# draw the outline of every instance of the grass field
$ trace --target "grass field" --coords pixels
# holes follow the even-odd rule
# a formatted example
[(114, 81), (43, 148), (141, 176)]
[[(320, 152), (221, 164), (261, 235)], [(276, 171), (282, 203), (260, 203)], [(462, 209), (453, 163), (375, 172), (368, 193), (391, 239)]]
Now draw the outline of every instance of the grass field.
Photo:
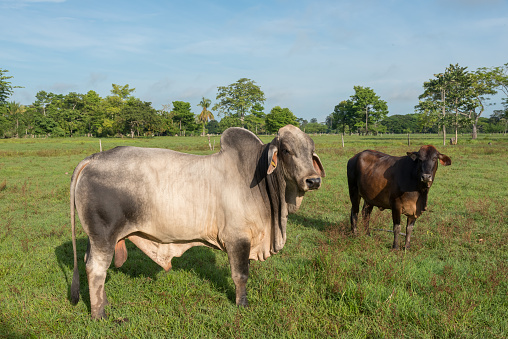
[[(250, 307), (246, 309), (235, 307), (234, 289), (226, 254), (203, 247), (192, 248), (181, 257), (173, 259), (173, 268), (168, 274), (128, 241), (129, 258), (121, 268), (109, 268), (106, 289), (111, 306), (107, 307), (108, 321), (92, 321), (83, 256), (86, 248), (86, 236), (78, 223), (78, 250), (81, 279), (81, 301), (74, 307), (69, 300), (73, 261), (69, 209), (69, 184), (72, 171), (81, 159), (99, 150), (99, 140), (86, 138), (0, 140), (0, 337), (19, 338), (31, 337), (124, 338), (166, 337), (259, 338), (323, 338), (327, 337), (378, 338), (406, 337), (411, 338), (506, 338), (508, 328), (508, 137), (484, 135), (473, 141), (464, 135), (457, 146), (443, 146), (441, 136), (414, 135), (408, 147), (406, 136), (385, 135), (368, 137), (346, 136), (344, 149), (339, 136), (312, 136), (327, 174), (321, 189), (307, 194), (298, 213), (289, 217), (286, 246), (280, 253), (263, 262), (252, 262), (248, 287)], [(355, 238), (350, 235), (348, 216), (350, 208), (346, 176), (346, 162), (355, 153), (367, 148), (401, 156), (429, 142), (453, 159), (450, 167), (440, 166), (429, 196), (428, 210), (417, 220), (411, 241), (412, 251), (391, 251), (393, 234), (385, 232), (373, 232), (371, 238), (363, 234)], [(168, 148), (198, 154), (210, 154), (207, 138), (160, 137), (151, 139), (102, 139), (103, 150), (122, 145)], [(370, 228), (392, 229), (390, 212), (374, 209)], [(217, 153), (219, 146), (219, 137), (213, 137), (215, 144)], [(261, 137), (266, 143), (273, 137)]]

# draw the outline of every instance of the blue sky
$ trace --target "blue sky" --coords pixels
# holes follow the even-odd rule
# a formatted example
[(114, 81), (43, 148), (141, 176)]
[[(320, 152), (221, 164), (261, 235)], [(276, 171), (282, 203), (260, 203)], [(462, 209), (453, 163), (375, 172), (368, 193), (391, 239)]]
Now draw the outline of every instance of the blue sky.
[[(127, 84), (136, 89), (134, 96), (152, 103), (156, 109), (175, 100), (189, 101), (195, 113), (201, 110), (197, 105), (203, 96), (215, 101), (218, 86), (226, 86), (244, 77), (254, 80), (266, 94), (265, 110), (267, 114), (274, 106), (288, 107), (297, 116), (308, 120), (315, 118), (322, 122), (338, 103), (353, 94), (355, 85), (371, 87), (387, 103), (391, 114), (405, 114), (413, 112), (424, 82), (445, 69), (448, 65), (458, 63), (472, 71), (482, 67), (501, 66), (508, 62), (508, 0), (395, 0), (391, 1), (361, 0), (196, 1), (62, 0), (0, 0), (0, 68), (9, 70), (12, 84), (25, 87), (16, 90), (11, 99), (26, 104), (34, 103), (36, 93), (41, 90), (58, 93), (97, 91), (103, 97), (109, 95), (112, 84)], [(500, 96), (492, 101), (500, 104)]]

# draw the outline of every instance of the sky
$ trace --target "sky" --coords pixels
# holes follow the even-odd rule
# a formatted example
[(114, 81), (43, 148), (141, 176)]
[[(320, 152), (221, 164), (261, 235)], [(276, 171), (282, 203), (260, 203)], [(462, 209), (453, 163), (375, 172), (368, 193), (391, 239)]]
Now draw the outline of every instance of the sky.
[[(74, 0), (0, 0), (0, 68), (9, 71), (11, 84), (25, 87), (16, 90), (10, 99), (26, 105), (34, 103), (36, 93), (42, 90), (59, 94), (96, 92), (103, 97), (110, 95), (113, 83), (135, 88), (134, 96), (150, 103), (157, 109), (174, 101), (189, 101), (195, 114), (202, 110), (197, 105), (203, 96), (216, 102), (217, 87), (231, 84), (242, 78), (252, 79), (265, 94), (265, 114), (275, 106), (288, 107), (297, 117), (309, 120), (316, 117), (322, 123), (338, 103), (354, 94), (354, 86), (371, 87), (388, 105), (390, 115), (413, 113), (424, 83), (454, 63), (473, 71), (480, 67), (502, 66), (508, 62), (508, 0), (328, 0), (186, 1)], [(487, 108), (485, 116), (500, 108), (501, 95), (490, 100), (498, 105)]]

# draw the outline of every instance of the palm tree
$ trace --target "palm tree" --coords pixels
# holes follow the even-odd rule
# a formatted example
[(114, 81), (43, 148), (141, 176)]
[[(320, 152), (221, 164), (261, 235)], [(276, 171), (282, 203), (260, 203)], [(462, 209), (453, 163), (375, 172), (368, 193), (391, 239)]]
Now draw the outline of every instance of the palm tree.
[(205, 134), (205, 124), (210, 120), (214, 119), (214, 116), (212, 112), (207, 109), (209, 108), (211, 104), (211, 100), (204, 97), (202, 97), (202, 99), (198, 105), (202, 107), (203, 108), (201, 112), (198, 117), (198, 121), (202, 122), (203, 127), (202, 136), (206, 135)]

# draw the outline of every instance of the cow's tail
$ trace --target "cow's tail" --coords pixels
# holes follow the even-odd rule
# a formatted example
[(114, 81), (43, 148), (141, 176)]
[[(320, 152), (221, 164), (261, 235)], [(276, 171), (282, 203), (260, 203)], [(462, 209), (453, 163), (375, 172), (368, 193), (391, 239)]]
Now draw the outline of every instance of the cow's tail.
[(71, 285), (71, 303), (76, 304), (79, 300), (80, 279), (79, 274), (77, 259), (76, 239), (75, 222), (75, 190), (79, 175), (85, 166), (88, 165), (89, 161), (81, 161), (75, 169), (72, 176), (71, 180), (70, 191), (70, 215), (71, 219), (72, 241), (74, 261), (74, 266), (73, 277)]

